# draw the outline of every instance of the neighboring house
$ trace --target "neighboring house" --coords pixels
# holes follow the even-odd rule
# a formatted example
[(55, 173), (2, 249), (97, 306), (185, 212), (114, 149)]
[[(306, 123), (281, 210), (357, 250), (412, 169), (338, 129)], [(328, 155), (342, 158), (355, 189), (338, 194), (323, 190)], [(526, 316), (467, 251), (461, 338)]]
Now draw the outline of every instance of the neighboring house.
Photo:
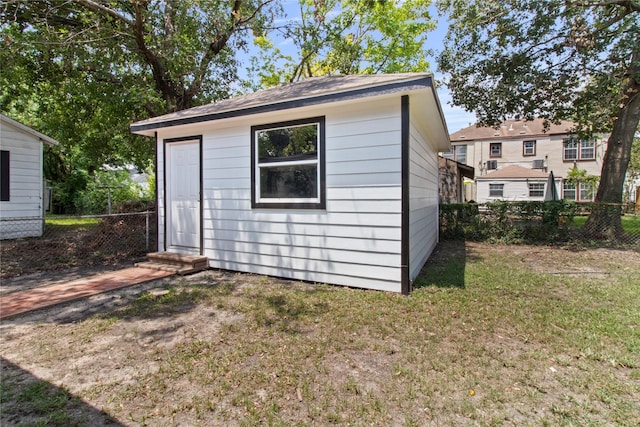
[(447, 130), (431, 74), (408, 74), (317, 77), (131, 124), (131, 132), (156, 137), (159, 248), (167, 251), (208, 256), (211, 267), (325, 283), (406, 293), (438, 241), (438, 171), (437, 152), (449, 149)]
[(43, 232), (44, 202), (43, 154), (43, 144), (56, 145), (57, 141), (1, 114), (0, 115), (0, 239), (4, 239), (41, 236)]
[[(560, 198), (578, 201), (592, 201), (595, 190), (592, 185), (568, 183), (565, 179), (570, 170), (575, 167), (586, 171), (588, 175), (599, 176), (606, 147), (606, 139), (601, 135), (591, 140), (581, 140), (571, 132), (575, 124), (565, 121), (558, 125), (551, 124), (548, 129), (544, 129), (543, 120), (525, 121), (515, 119), (506, 121), (498, 128), (469, 126), (450, 135), (452, 146), (443, 156), (474, 167), (476, 171), (476, 186), (471, 197), (474, 201), (483, 202), (496, 199), (519, 200), (538, 200), (539, 189), (536, 183), (531, 190), (522, 185), (528, 179), (533, 185), (553, 171), (557, 184)], [(492, 182), (491, 178), (499, 178), (500, 182)], [(503, 197), (498, 196), (501, 184)], [(520, 167), (506, 169), (509, 165)]]
[[(476, 177), (477, 193), (477, 200), (483, 202), (497, 200), (524, 201), (544, 201), (549, 183), (549, 173), (516, 165), (509, 165), (482, 176)], [(561, 179), (554, 179), (556, 187), (557, 194), (559, 194)]]
[[(474, 176), (474, 168), (447, 158), (440, 156), (438, 157), (439, 171), (439, 191), (440, 203), (462, 203), (471, 199), (466, 190), (467, 184), (473, 182)], [(469, 181), (465, 181), (466, 177)]]

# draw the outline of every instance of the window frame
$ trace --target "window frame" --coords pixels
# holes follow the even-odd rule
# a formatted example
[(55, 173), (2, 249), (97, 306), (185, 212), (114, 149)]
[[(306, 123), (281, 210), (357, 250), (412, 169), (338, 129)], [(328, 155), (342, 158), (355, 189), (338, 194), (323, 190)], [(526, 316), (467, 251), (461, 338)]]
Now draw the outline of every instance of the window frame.
[(6, 150), (0, 150), (0, 201), (10, 201), (10, 151)]
[[(545, 183), (543, 182), (529, 182), (528, 185), (529, 197), (542, 198), (544, 197), (545, 193)], [(535, 189), (531, 188), (535, 186), (536, 187)], [(535, 192), (535, 194), (531, 193)]]
[[(579, 143), (579, 159), (582, 160), (595, 160), (595, 141), (589, 140), (581, 140)], [(585, 151), (591, 151), (592, 154), (588, 157), (587, 157), (582, 153)], [(589, 146), (585, 148), (585, 144), (589, 144)]]
[[(504, 196), (504, 183), (489, 183), (489, 197), (498, 198), (503, 198)], [(500, 194), (499, 195), (493, 194), (492, 193), (492, 186), (499, 186), (500, 190)]]
[[(523, 143), (523, 157), (535, 156), (536, 155), (536, 151), (537, 141), (535, 140), (524, 140)], [(532, 145), (532, 152), (527, 152), (527, 143), (531, 143)]]
[[(570, 137), (568, 138), (563, 138), (563, 161), (567, 162), (590, 161), (596, 160), (596, 140), (581, 140), (575, 137)], [(575, 157), (567, 158), (567, 151), (575, 152)], [(589, 152), (589, 157), (582, 153)], [(569, 143), (573, 145), (572, 147), (568, 148)]]
[[(593, 201), (595, 197), (595, 186), (589, 183), (585, 183), (581, 182), (577, 187), (577, 193), (579, 202), (580, 201)], [(590, 194), (590, 198), (582, 195), (588, 194), (586, 193)]]
[[(496, 142), (494, 143), (490, 143), (489, 146), (489, 154), (490, 158), (501, 158), (502, 156), (502, 143), (500, 142)], [(493, 153), (493, 148), (495, 147), (499, 148), (498, 149), (498, 153), (496, 154)]]
[[(326, 204), (325, 145), (325, 116), (308, 118), (251, 126), (251, 202), (252, 209), (266, 208), (271, 209), (326, 209)], [(285, 166), (293, 166), (307, 164), (315, 164), (317, 168), (317, 197), (311, 198), (260, 198), (260, 171), (261, 165), (258, 158), (258, 132), (262, 131), (309, 125), (318, 125), (317, 158), (315, 162), (305, 161), (291, 161), (269, 162), (267, 167), (274, 167), (278, 164)]]
[[(564, 181), (563, 184), (563, 199), (566, 200), (576, 201), (578, 192), (577, 193), (577, 188), (576, 184), (572, 182), (568, 182)], [(573, 195), (573, 197), (568, 199), (567, 195), (567, 191), (571, 192)]]

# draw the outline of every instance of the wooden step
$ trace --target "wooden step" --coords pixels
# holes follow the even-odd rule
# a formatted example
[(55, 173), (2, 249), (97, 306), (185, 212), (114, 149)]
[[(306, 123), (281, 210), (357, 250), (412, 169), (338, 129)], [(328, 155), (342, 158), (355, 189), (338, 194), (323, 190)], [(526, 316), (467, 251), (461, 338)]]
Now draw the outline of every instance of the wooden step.
[(183, 254), (171, 252), (155, 252), (147, 254), (147, 257), (149, 261), (165, 264), (183, 266), (188, 265), (194, 268), (206, 268), (208, 265), (208, 258), (204, 256)]
[(208, 267), (208, 258), (204, 256), (183, 254), (171, 252), (154, 252), (147, 255), (148, 261), (144, 262), (136, 263), (135, 266), (139, 267), (172, 272), (181, 275), (189, 274), (207, 269)]
[(194, 268), (190, 266), (182, 266), (166, 264), (159, 263), (155, 262), (147, 261), (145, 262), (135, 263), (136, 267), (144, 268), (163, 271), (167, 271), (172, 272), (176, 274), (183, 275), (189, 274), (204, 270), (204, 268)]

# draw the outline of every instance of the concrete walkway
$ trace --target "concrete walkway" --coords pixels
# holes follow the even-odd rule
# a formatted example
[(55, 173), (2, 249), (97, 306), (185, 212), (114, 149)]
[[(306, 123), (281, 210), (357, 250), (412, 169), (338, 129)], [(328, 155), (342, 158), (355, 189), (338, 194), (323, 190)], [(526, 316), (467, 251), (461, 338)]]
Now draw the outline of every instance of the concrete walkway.
[(133, 267), (96, 275), (63, 283), (35, 288), (28, 290), (15, 292), (0, 296), (0, 319), (2, 319), (35, 310), (117, 289), (173, 275), (174, 272), (137, 267)]

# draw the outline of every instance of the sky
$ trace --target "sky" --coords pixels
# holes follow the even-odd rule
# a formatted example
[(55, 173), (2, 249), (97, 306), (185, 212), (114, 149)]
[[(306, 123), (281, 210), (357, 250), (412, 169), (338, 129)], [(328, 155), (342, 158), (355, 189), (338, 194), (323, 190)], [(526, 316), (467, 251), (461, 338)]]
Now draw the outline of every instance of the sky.
[[(449, 132), (452, 133), (470, 125), (475, 123), (475, 115), (466, 111), (460, 107), (455, 107), (451, 105), (451, 96), (447, 88), (443, 84), (438, 87), (437, 92), (443, 111)], [(436, 55), (442, 50), (443, 41), (447, 31), (447, 22), (446, 18), (439, 16), (435, 6), (431, 6), (431, 17), (438, 20), (437, 28), (427, 34), (427, 44), (425, 47), (434, 51)], [(295, 19), (300, 17), (299, 4), (298, 0), (281, 0), (286, 14), (291, 19)], [(435, 56), (429, 56), (428, 59), (431, 69), (429, 71), (434, 73), (436, 80), (441, 80), (442, 74), (437, 72), (437, 62)], [(291, 41), (286, 40), (275, 40), (277, 47), (286, 54), (289, 46), (293, 46)]]

